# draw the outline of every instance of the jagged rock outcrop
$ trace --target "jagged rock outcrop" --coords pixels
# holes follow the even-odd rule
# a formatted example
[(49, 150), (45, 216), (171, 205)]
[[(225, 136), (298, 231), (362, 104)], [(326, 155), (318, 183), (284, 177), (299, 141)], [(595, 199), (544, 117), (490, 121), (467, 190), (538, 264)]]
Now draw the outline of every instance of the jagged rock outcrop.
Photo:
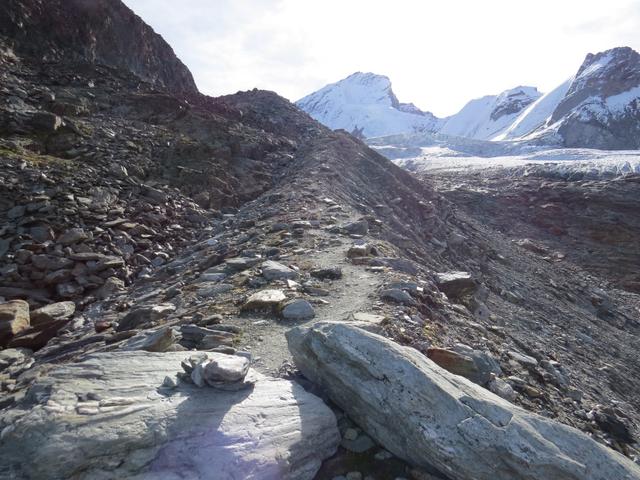
[(562, 479), (573, 480), (640, 479), (640, 468), (628, 459), (607, 449), (579, 431), (521, 409), (461, 377), (448, 373), (415, 350), (400, 346), (384, 338), (348, 324), (327, 322), (307, 329), (297, 328), (286, 334), (295, 363), (306, 376), (326, 390), (330, 397), (379, 443), (396, 455), (422, 467), (434, 467), (451, 478), (458, 480), (531, 480)]
[[(253, 388), (237, 391), (225, 391), (210, 387), (200, 388), (182, 380), (177, 385), (163, 380), (181, 372), (185, 353), (114, 352), (93, 355), (78, 363), (56, 367), (32, 386), (19, 408), (0, 414), (4, 426), (0, 443), (0, 476), (4, 478), (29, 479), (161, 478), (166, 479), (184, 478), (203, 479), (220, 478), (312, 480), (322, 460), (334, 453), (340, 440), (333, 412), (318, 398), (293, 382), (266, 377), (252, 370), (247, 375), (254, 383)], [(211, 358), (224, 358), (224, 354), (208, 353)]]
[(640, 149), (640, 54), (628, 47), (624, 47), (587, 55), (565, 97), (554, 111), (549, 124), (558, 124), (556, 128), (565, 146), (607, 149)]
[(6, 0), (0, 12), (0, 35), (9, 39), (9, 43), (17, 52), (38, 56), (42, 62), (53, 62), (58, 61), (99, 64), (128, 70), (147, 82), (176, 93), (195, 94), (197, 90), (193, 77), (184, 64), (177, 58), (169, 45), (122, 2), (109, 0)]

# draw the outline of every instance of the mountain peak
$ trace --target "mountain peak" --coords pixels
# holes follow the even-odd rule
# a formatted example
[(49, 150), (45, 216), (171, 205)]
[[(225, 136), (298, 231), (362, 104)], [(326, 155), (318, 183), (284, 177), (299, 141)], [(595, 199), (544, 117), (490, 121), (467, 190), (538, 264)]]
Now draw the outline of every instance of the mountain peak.
[(554, 126), (564, 139), (565, 146), (587, 146), (593, 148), (637, 148), (640, 129), (637, 119), (640, 112), (640, 54), (629, 47), (620, 47), (593, 54), (588, 54), (578, 71), (567, 93), (552, 114), (549, 124)]
[(440, 133), (456, 136), (467, 137), (477, 139), (488, 140), (500, 135), (506, 130), (523, 110), (539, 98), (541, 94), (535, 87), (527, 86), (519, 86), (504, 91), (496, 95), (489, 95), (469, 101), (458, 113), (446, 119)]
[(382, 80), (386, 82), (391, 86), (391, 82), (388, 76), (374, 73), (372, 72), (365, 72), (357, 71), (348, 76), (340, 81), (344, 81), (348, 80), (353, 81), (368, 82)]
[(393, 90), (389, 77), (371, 72), (356, 72), (341, 80), (328, 85), (296, 102), (297, 105), (317, 120), (334, 129), (344, 129), (366, 137), (378, 136), (415, 131), (434, 131), (439, 120), (429, 112), (424, 112), (411, 103), (400, 103)]
[(640, 55), (636, 51), (629, 47), (617, 47), (605, 51), (594, 54), (590, 53), (586, 55), (585, 59), (578, 71), (569, 94), (585, 87), (592, 86), (605, 80), (609, 81), (614, 80), (623, 80), (629, 75), (630, 71), (636, 71), (640, 63)]

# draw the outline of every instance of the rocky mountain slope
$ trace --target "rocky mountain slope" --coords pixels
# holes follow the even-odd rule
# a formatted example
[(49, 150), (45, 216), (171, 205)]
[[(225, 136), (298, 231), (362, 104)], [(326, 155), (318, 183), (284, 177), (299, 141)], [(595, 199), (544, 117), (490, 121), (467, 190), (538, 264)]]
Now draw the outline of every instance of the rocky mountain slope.
[[(621, 47), (594, 54), (588, 54), (576, 75), (543, 96), (533, 87), (518, 87), (501, 93), (472, 100), (456, 114), (442, 119), (431, 117), (431, 126), (417, 129), (414, 123), (395, 120), (384, 111), (378, 111), (376, 128), (366, 129), (364, 137), (385, 136), (397, 134), (413, 134), (421, 131), (480, 140), (521, 141), (536, 145), (594, 148), (612, 150), (640, 148), (638, 143), (640, 123), (638, 104), (640, 100), (640, 54), (627, 47)], [(319, 121), (332, 128), (343, 128), (373, 121), (367, 107), (368, 85), (363, 85), (358, 96), (348, 100), (334, 92), (341, 89), (339, 82), (301, 99), (297, 104)], [(384, 79), (385, 88), (391, 91), (387, 77), (372, 76)], [(349, 110), (348, 121), (339, 121), (344, 115), (344, 109)], [(321, 99), (333, 91), (331, 101)]]
[(394, 94), (388, 77), (371, 73), (356, 72), (348, 77), (333, 84), (329, 85), (295, 102), (300, 108), (325, 125), (333, 129), (342, 129), (361, 137), (370, 137), (407, 132), (434, 131), (438, 129), (440, 122), (431, 112), (423, 112), (412, 104), (400, 103)]
[[(494, 179), (438, 176), (421, 179), (398, 167), (347, 132), (332, 132), (277, 94), (254, 90), (216, 99), (173, 88), (120, 66), (61, 58), (47, 62), (16, 45), (25, 38), (3, 29), (0, 69), (0, 213), (0, 478), (241, 478), (268, 479), (399, 478), (455, 480), (534, 478), (640, 478), (635, 441), (640, 423), (637, 356), (640, 303), (630, 268), (619, 276), (617, 265), (636, 262), (637, 225), (630, 220), (611, 237), (597, 237), (596, 220), (615, 226), (637, 196), (638, 182), (566, 183), (540, 175), (506, 189)], [(104, 14), (117, 16), (124, 7), (114, 0)], [(541, 223), (554, 208), (562, 225)], [(484, 203), (496, 219), (474, 209)], [(586, 206), (586, 213), (572, 217), (571, 209)], [(563, 225), (568, 235), (553, 233)]]
[(588, 54), (578, 71), (566, 95), (554, 111), (549, 121), (550, 129), (554, 129), (562, 137), (564, 145), (606, 149), (640, 149), (640, 54), (629, 48), (618, 48), (595, 54)]

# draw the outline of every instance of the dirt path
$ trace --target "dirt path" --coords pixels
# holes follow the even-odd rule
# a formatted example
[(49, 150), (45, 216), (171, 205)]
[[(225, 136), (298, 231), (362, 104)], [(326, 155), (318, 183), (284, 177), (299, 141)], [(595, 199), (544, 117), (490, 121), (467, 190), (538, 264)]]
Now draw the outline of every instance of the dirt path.
[[(341, 244), (290, 257), (291, 263), (311, 263), (316, 267), (332, 267), (339, 266), (343, 273), (342, 279), (325, 282), (324, 287), (331, 292), (329, 296), (317, 297), (303, 296), (314, 305), (316, 317), (310, 320), (294, 322), (279, 320), (272, 316), (244, 315), (231, 321), (244, 329), (239, 348), (253, 352), (255, 360), (254, 367), (264, 373), (274, 374), (284, 362), (291, 362), (285, 335), (291, 328), (301, 325), (312, 325), (320, 321), (334, 321), (347, 320), (353, 312), (372, 312), (375, 303), (374, 294), (383, 281), (382, 274), (368, 271), (364, 267), (352, 265), (346, 258), (346, 253), (351, 243), (349, 239), (342, 238)], [(310, 230), (308, 234), (322, 240), (331, 238), (330, 234), (321, 230)], [(294, 293), (289, 289), (288, 295)]]

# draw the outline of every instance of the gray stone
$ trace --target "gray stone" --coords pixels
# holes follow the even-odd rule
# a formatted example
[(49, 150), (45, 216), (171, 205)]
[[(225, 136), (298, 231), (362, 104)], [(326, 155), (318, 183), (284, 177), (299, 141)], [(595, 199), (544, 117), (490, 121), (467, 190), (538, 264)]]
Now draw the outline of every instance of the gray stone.
[(261, 259), (258, 257), (237, 257), (225, 261), (225, 266), (228, 271), (233, 272), (239, 272), (251, 268), (259, 263)]
[(244, 379), (248, 371), (250, 363), (246, 357), (232, 355), (216, 354), (211, 353), (212, 358), (204, 367), (204, 378), (207, 383), (212, 384), (223, 382), (237, 382)]
[(366, 219), (362, 219), (357, 221), (348, 223), (341, 226), (342, 230), (349, 234), (356, 235), (365, 235), (368, 233), (369, 227), (368, 223)]
[(210, 297), (222, 294), (233, 290), (233, 285), (229, 284), (225, 284), (206, 282), (208, 283), (199, 284), (197, 291), (197, 295), (204, 297)]
[(4, 370), (10, 366), (16, 364), (21, 364), (27, 362), (31, 357), (32, 351), (28, 349), (22, 348), (10, 348), (8, 349), (0, 350), (0, 371)]
[(392, 453), (418, 467), (434, 467), (455, 480), (516, 480), (549, 479), (600, 480), (612, 478), (627, 480), (640, 479), (640, 468), (630, 460), (593, 440), (578, 430), (523, 410), (464, 378), (454, 375), (439, 367), (415, 349), (401, 346), (385, 338), (344, 323), (323, 322), (308, 328), (297, 327), (286, 334), (294, 361), (304, 375), (329, 394), (331, 399), (374, 439)]
[(30, 228), (29, 232), (31, 236), (36, 242), (43, 243), (54, 238), (53, 232), (51, 228), (47, 226), (35, 226)]
[(472, 294), (476, 290), (478, 286), (469, 272), (451, 271), (450, 272), (438, 273), (435, 276), (437, 287), (451, 299), (456, 300)]
[(130, 330), (146, 325), (152, 322), (156, 322), (165, 318), (176, 310), (176, 307), (170, 303), (164, 303), (155, 305), (140, 307), (133, 310), (128, 313), (121, 319), (117, 328), (117, 331)]
[(47, 305), (31, 312), (31, 325), (36, 326), (56, 321), (69, 319), (75, 313), (76, 307), (75, 303), (70, 301), (63, 302), (59, 302)]
[(293, 222), (292, 221), (291, 228), (294, 229), (310, 229), (313, 227), (312, 226), (311, 222), (302, 220), (298, 220)]
[(198, 281), (203, 282), (219, 282), (223, 280), (224, 280), (227, 276), (228, 275), (222, 272), (204, 272), (199, 276)]
[(343, 274), (341, 267), (325, 267), (323, 268), (314, 269), (310, 273), (310, 275), (316, 278), (324, 280), (324, 279), (335, 280), (341, 279)]
[(125, 287), (124, 282), (116, 277), (110, 277), (105, 280), (105, 283), (94, 292), (94, 296), (99, 299), (104, 299), (108, 298), (113, 295), (122, 291)]
[(64, 283), (56, 284), (56, 290), (59, 296), (65, 298), (73, 298), (83, 293), (84, 289), (83, 287), (79, 285), (74, 282), (68, 282)]
[(162, 383), (162, 386), (166, 388), (173, 389), (177, 387), (178, 385), (176, 377), (170, 376), (165, 376), (165, 377)]
[(298, 278), (299, 276), (298, 272), (280, 263), (270, 260), (261, 263), (262, 274), (265, 278), (270, 281), (275, 280), (280, 280), (289, 279), (294, 280)]
[(58, 237), (57, 242), (64, 245), (68, 245), (76, 243), (80, 241), (87, 240), (88, 236), (84, 230), (80, 228), (75, 228), (68, 230), (64, 233)]
[(363, 434), (358, 435), (356, 431), (356, 438), (349, 438), (345, 435), (341, 442), (341, 446), (347, 450), (356, 453), (362, 453), (369, 450), (375, 446), (375, 444), (369, 435)]
[(512, 360), (514, 360), (524, 366), (529, 367), (535, 367), (538, 365), (538, 361), (534, 358), (530, 356), (526, 355), (513, 351), (508, 351), (507, 354)]
[(124, 260), (120, 257), (114, 256), (104, 256), (99, 259), (96, 263), (92, 265), (91, 270), (93, 271), (100, 272), (107, 269), (114, 268), (119, 268), (124, 266), (125, 264)]
[(402, 281), (393, 281), (387, 285), (387, 288), (394, 289), (399, 289), (404, 290), (413, 295), (416, 295), (420, 293), (422, 289), (416, 282)]
[(42, 254), (36, 254), (31, 257), (32, 262), (35, 267), (41, 270), (49, 270), (47, 271), (66, 269), (74, 266), (74, 261), (66, 258), (52, 255)]
[(419, 270), (415, 262), (405, 258), (381, 257), (379, 258), (372, 259), (369, 265), (374, 266), (387, 266), (392, 269), (396, 271), (409, 274), (414, 275), (418, 274)]
[(504, 399), (510, 402), (512, 402), (516, 399), (517, 395), (511, 385), (505, 381), (494, 375), (493, 375), (488, 384), (487, 387), (490, 391)]
[(492, 375), (500, 375), (502, 372), (498, 361), (487, 351), (482, 351), (474, 349), (466, 345), (458, 343), (451, 347), (453, 351), (464, 355), (471, 358), (476, 368), (476, 374), (472, 377), (467, 377), (472, 381), (481, 385), (485, 385), (492, 377)]
[(184, 381), (172, 390), (162, 387), (165, 377), (173, 377), (180, 371), (184, 353), (118, 352), (89, 355), (83, 361), (54, 368), (34, 385), (23, 406), (0, 413), (1, 424), (10, 426), (3, 430), (0, 452), (0, 478), (30, 479), (35, 480), (72, 478), (82, 480), (101, 478), (226, 479), (253, 479), (312, 480), (323, 460), (334, 453), (340, 440), (334, 414), (321, 400), (293, 382), (264, 376), (250, 369), (247, 376), (255, 382), (253, 388), (232, 392), (211, 388), (198, 388)]
[(406, 291), (398, 289), (385, 289), (381, 291), (380, 295), (382, 299), (405, 305), (415, 305), (416, 301)]
[(14, 219), (22, 217), (25, 213), (26, 211), (26, 207), (21, 205), (19, 205), (10, 209), (6, 214), (9, 219)]
[[(237, 332), (222, 331), (191, 324), (189, 324), (180, 326), (180, 330), (183, 339), (182, 344), (189, 347), (193, 347), (196, 346), (201, 349), (207, 349), (223, 345), (231, 345)], [(189, 345), (185, 342), (190, 342), (193, 344)]]
[(28, 121), (29, 125), (35, 133), (52, 133), (58, 130), (63, 124), (62, 118), (52, 113), (44, 111), (38, 111), (30, 114)]
[(258, 310), (272, 308), (276, 307), (287, 298), (281, 290), (267, 289), (255, 293), (250, 296), (243, 306), (241, 310)]
[(315, 317), (315, 312), (312, 306), (308, 301), (301, 299), (297, 299), (287, 304), (283, 309), (281, 314), (284, 319), (291, 320), (305, 320), (310, 319)]
[(142, 350), (152, 352), (166, 352), (175, 344), (175, 334), (172, 328), (168, 327), (164, 327), (156, 331), (150, 331), (140, 332), (126, 341), (121, 347), (122, 350), (132, 351), (137, 350)]
[(362, 243), (358, 244), (353, 244), (348, 250), (346, 254), (347, 257), (350, 258), (364, 257), (369, 256), (372, 250), (372, 246), (367, 243)]

